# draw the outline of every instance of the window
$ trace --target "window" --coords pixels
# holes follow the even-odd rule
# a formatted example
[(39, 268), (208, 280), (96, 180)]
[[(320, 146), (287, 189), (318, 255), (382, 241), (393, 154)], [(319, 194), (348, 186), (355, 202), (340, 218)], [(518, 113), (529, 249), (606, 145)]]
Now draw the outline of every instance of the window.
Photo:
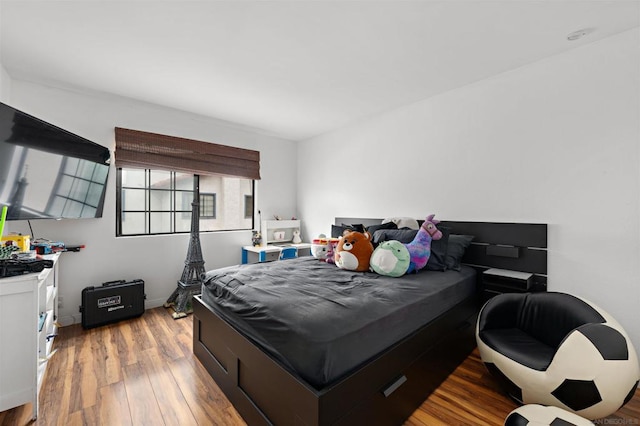
[(184, 173), (149, 169), (119, 168), (117, 172), (117, 236), (145, 235), (177, 233), (186, 233), (190, 231), (194, 184), (198, 185), (200, 193), (200, 231), (253, 229), (253, 214), (246, 218), (244, 202), (246, 196), (253, 197), (254, 185), (251, 179), (226, 176), (202, 176)]
[(216, 219), (216, 193), (200, 193), (200, 218), (211, 218)]
[(245, 211), (245, 218), (249, 218), (253, 216), (254, 208), (254, 200), (253, 195), (245, 195), (245, 207), (244, 205)]
[(190, 231), (192, 203), (196, 188), (200, 196), (200, 231), (235, 230), (253, 229), (254, 180), (260, 179), (260, 152), (252, 150), (189, 139), (115, 127), (117, 181), (117, 236), (177, 233)]

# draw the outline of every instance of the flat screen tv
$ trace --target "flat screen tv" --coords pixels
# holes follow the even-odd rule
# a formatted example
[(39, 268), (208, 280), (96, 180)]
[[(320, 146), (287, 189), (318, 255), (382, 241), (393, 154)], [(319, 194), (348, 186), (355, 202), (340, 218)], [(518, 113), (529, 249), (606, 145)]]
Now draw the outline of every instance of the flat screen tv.
[(8, 205), (7, 220), (26, 220), (48, 218), (58, 219), (65, 218), (94, 218), (102, 216), (109, 166), (110, 154), (107, 148), (15, 109), (0, 102), (0, 206)]

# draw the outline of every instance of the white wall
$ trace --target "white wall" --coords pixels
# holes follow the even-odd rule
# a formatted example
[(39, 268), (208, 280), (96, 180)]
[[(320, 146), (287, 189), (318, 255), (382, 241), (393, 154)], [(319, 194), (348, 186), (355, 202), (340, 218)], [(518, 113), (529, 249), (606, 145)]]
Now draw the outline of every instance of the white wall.
[(307, 237), (329, 232), (334, 216), (369, 217), (402, 216), (422, 217), (435, 212), (437, 218), (453, 220), (536, 222), (549, 223), (549, 290), (570, 292), (591, 300), (615, 316), (631, 335), (636, 347), (640, 349), (640, 149), (640, 30), (635, 29), (468, 86), (369, 119), (299, 144), (298, 201)]
[[(114, 126), (166, 134), (257, 150), (261, 153), (261, 181), (256, 183), (257, 205), (262, 211), (263, 216), (278, 214), (285, 216), (296, 215), (295, 166), (295, 146), (293, 142), (267, 136), (219, 121), (113, 96), (77, 93), (20, 81), (13, 79), (11, 89), (13, 106), (37, 117), (94, 141), (113, 150), (115, 145)], [(103, 217), (99, 219), (65, 220), (60, 221), (36, 220), (31, 222), (35, 236), (72, 244), (86, 244), (86, 248), (79, 253), (63, 253), (60, 266), (60, 295), (63, 299), (63, 306), (60, 310), (60, 321), (64, 325), (81, 320), (78, 311), (82, 288), (111, 280), (141, 278), (146, 281), (147, 307), (159, 306), (171, 295), (183, 270), (189, 235), (154, 236), (115, 238), (115, 168), (111, 166)], [(251, 231), (201, 233), (201, 243), (206, 270), (238, 263), (241, 259), (241, 246), (251, 244)], [(28, 223), (22, 221), (7, 223), (7, 231), (29, 233)]]
[(10, 103), (10, 97), (11, 79), (0, 61), (0, 102), (8, 104)]

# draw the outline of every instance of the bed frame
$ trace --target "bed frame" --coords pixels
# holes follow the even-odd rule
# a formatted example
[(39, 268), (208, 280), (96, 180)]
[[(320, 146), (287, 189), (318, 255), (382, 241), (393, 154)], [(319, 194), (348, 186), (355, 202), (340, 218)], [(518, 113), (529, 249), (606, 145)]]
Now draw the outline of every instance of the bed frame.
[[(480, 304), (480, 291), (477, 295), (466, 299), (447, 312), (395, 344), (341, 380), (322, 389), (315, 388), (287, 369), (230, 325), (198, 296), (193, 297), (193, 351), (246, 422), (251, 425), (351, 425), (355, 424), (382, 425), (401, 424), (446, 378), (469, 354), (475, 346), (474, 327)], [(527, 224), (442, 221), (442, 225), (450, 227), (452, 233), (476, 235), (474, 242), (465, 255), (463, 262), (481, 271), (489, 267), (496, 267), (535, 273), (537, 285), (546, 287), (546, 262), (547, 228), (545, 224)], [(336, 218), (336, 224), (346, 223), (379, 224), (381, 219)], [(515, 248), (518, 255), (514, 257), (513, 251), (501, 249), (506, 247)]]

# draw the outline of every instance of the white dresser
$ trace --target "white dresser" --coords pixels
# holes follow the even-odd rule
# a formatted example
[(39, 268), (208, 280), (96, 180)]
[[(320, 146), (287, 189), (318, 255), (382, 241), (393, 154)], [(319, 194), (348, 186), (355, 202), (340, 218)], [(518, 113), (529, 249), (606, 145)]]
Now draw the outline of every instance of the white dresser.
[(54, 267), (45, 269), (38, 273), (32, 273), (0, 279), (0, 412), (29, 402), (33, 402), (33, 418), (37, 418), (38, 408), (38, 396), (57, 330), (55, 319), (57, 315), (58, 277), (58, 261), (60, 253), (43, 257), (54, 261)]

